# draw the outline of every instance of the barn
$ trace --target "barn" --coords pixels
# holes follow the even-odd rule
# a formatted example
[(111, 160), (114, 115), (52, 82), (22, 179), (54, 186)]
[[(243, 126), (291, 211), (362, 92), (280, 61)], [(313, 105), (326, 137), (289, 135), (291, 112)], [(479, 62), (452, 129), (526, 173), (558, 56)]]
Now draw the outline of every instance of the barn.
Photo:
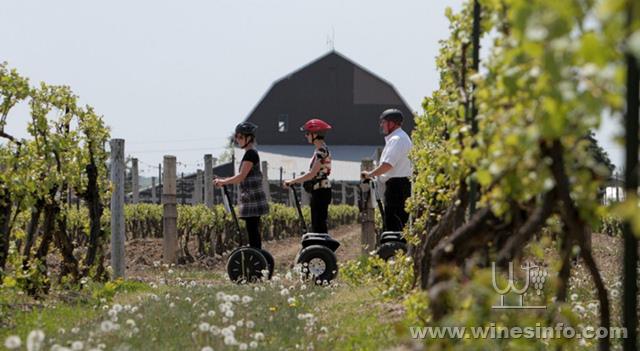
[[(336, 51), (332, 51), (276, 81), (245, 119), (259, 126), (257, 138), (261, 160), (268, 162), (268, 176), (269, 180), (280, 179), (281, 174), (286, 178), (307, 170), (309, 166), (309, 159), (313, 152), (313, 147), (307, 143), (299, 128), (307, 119), (320, 118), (334, 126), (326, 141), (332, 153), (333, 165), (332, 180), (354, 182), (359, 180), (360, 162), (366, 158), (375, 159), (376, 150), (384, 146), (384, 138), (379, 129), (378, 118), (382, 111), (388, 108), (396, 108), (403, 111), (406, 117), (403, 127), (409, 134), (414, 127), (413, 114), (398, 92), (390, 83)], [(243, 153), (242, 149), (234, 149), (235, 169), (238, 169)]]

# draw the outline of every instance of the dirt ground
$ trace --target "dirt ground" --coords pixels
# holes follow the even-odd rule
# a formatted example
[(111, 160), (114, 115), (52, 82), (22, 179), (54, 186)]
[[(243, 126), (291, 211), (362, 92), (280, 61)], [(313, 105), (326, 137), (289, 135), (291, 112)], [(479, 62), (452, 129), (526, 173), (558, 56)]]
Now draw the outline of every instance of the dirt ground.
[[(162, 239), (134, 239), (126, 242), (126, 251), (127, 272), (128, 278), (144, 280), (155, 267), (153, 266), (162, 263)], [(263, 242), (263, 248), (271, 253), (276, 263), (276, 271), (285, 271), (291, 267), (297, 253), (301, 247), (299, 236), (285, 239)], [(338, 240), (341, 244), (336, 253), (339, 261), (343, 262), (357, 257), (360, 253), (359, 243), (360, 239), (360, 224), (354, 224), (336, 228), (330, 233), (334, 239)], [(213, 258), (197, 259), (196, 262), (185, 264), (184, 267), (203, 268), (222, 272), (225, 268), (226, 255)], [(192, 255), (196, 252), (196, 244), (194, 240), (189, 245)]]

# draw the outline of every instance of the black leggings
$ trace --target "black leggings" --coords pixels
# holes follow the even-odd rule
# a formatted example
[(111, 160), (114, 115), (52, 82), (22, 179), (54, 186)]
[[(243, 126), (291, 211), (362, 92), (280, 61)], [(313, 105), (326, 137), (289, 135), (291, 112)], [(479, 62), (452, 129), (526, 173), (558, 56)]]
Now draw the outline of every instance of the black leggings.
[(254, 217), (247, 217), (241, 218), (245, 221), (249, 239), (249, 246), (255, 248), (260, 249), (262, 248), (261, 244), (260, 227), (260, 216)]
[(388, 231), (402, 231), (408, 220), (409, 216), (405, 209), (405, 202), (411, 195), (411, 184), (409, 178), (391, 178), (385, 183), (386, 187), (384, 196), (385, 198), (385, 216), (384, 220), (385, 224), (385, 229)]
[(312, 232), (317, 233), (328, 233), (328, 227), (327, 223), (328, 217), (328, 208), (332, 198), (332, 190), (329, 188), (315, 189), (311, 193), (310, 205), (312, 224)]

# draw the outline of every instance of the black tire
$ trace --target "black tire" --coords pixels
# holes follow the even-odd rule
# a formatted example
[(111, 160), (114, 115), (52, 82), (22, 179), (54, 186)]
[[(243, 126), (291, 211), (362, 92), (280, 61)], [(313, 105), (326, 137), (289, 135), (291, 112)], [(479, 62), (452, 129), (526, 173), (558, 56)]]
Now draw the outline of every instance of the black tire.
[(227, 272), (230, 280), (238, 283), (247, 282), (253, 282), (263, 279), (262, 271), (268, 268), (267, 261), (261, 251), (250, 247), (243, 247), (235, 250), (230, 254), (227, 263)]
[(267, 251), (263, 249), (262, 248), (261, 252), (265, 258), (267, 263), (269, 274), (268, 279), (271, 279), (273, 275), (275, 264), (273, 256)]
[(325, 246), (317, 245), (312, 245), (300, 250), (296, 259), (296, 263), (301, 265), (303, 275), (308, 279), (312, 279), (316, 283), (320, 282), (320, 284), (324, 283), (325, 281), (330, 282), (337, 276), (338, 272), (337, 259), (333, 251)]
[(387, 261), (396, 255), (397, 251), (401, 251), (406, 254), (407, 250), (407, 247), (405, 243), (398, 241), (391, 241), (383, 244), (377, 249), (377, 255), (384, 260)]

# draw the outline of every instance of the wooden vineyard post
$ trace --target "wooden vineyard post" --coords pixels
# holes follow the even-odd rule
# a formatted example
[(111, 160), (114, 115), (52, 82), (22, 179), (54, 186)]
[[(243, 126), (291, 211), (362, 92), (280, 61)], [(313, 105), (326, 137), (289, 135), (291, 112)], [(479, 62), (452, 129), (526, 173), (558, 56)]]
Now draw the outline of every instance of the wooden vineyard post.
[(111, 212), (110, 226), (111, 228), (111, 265), (113, 272), (113, 279), (125, 278), (125, 229), (124, 206), (125, 169), (124, 156), (124, 139), (112, 139), (110, 143), (111, 154), (110, 157), (111, 172), (110, 176), (113, 189), (110, 208)]
[(164, 183), (162, 196), (163, 210), (163, 256), (164, 262), (169, 264), (176, 263), (178, 246), (177, 243), (177, 216), (176, 193), (176, 157), (168, 155), (164, 157), (164, 174), (163, 172)]
[(213, 188), (213, 159), (211, 154), (206, 154), (204, 157), (205, 168), (204, 171), (204, 202), (207, 208), (213, 208), (214, 204), (213, 195), (214, 195)]
[[(373, 203), (373, 198), (371, 186), (368, 184), (361, 183), (360, 186), (362, 193), (361, 206), (359, 206), (360, 210), (361, 234), (361, 253), (366, 255), (371, 251), (375, 249), (376, 242), (375, 219), (375, 213)], [(373, 170), (373, 161), (369, 159), (364, 159), (361, 164), (361, 171), (369, 171)]]
[(267, 202), (271, 202), (271, 195), (268, 177), (268, 165), (267, 161), (262, 161), (261, 164), (261, 169), (263, 177), (262, 179), (262, 183), (263, 189), (266, 195)]
[(131, 170), (132, 178), (132, 203), (134, 204), (138, 204), (139, 202), (139, 174), (138, 159), (136, 158), (132, 158), (132, 172)]

